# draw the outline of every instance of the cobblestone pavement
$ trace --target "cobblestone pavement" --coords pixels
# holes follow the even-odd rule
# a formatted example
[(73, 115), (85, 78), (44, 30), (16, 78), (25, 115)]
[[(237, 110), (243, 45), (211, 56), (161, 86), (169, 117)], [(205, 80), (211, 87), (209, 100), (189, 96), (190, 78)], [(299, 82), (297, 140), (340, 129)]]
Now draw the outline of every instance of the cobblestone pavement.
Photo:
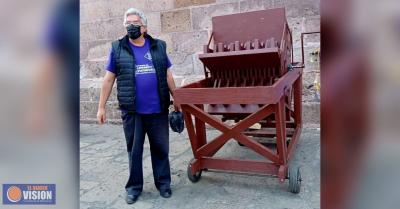
[[(277, 209), (309, 209), (320, 208), (320, 128), (310, 126), (303, 129), (294, 157), (291, 164), (301, 166), (302, 184), (301, 192), (297, 194), (288, 193), (288, 182), (280, 184), (277, 178), (264, 176), (224, 173), (218, 172), (203, 172), (201, 180), (196, 183), (192, 183), (188, 180), (186, 172), (188, 163), (193, 156), (186, 130), (181, 135), (170, 131), (170, 156), (173, 196), (168, 199), (161, 198), (153, 183), (149, 145), (148, 140), (146, 140), (143, 156), (144, 190), (136, 203), (132, 205), (127, 205), (124, 200), (124, 188), (128, 175), (128, 161), (125, 142), (121, 125), (107, 125), (101, 126), (94, 124), (81, 124), (80, 159), (80, 185), (81, 209), (98, 209), (102, 208), (113, 209), (138, 208), (143, 209), (194, 208), (203, 209), (207, 208), (224, 209), (260, 208)], [(223, 148), (217, 155), (218, 156), (252, 159), (263, 159), (258, 155), (245, 147), (241, 147), (232, 139)], [(207, 138), (217, 136), (219, 132), (212, 129), (207, 129)]]

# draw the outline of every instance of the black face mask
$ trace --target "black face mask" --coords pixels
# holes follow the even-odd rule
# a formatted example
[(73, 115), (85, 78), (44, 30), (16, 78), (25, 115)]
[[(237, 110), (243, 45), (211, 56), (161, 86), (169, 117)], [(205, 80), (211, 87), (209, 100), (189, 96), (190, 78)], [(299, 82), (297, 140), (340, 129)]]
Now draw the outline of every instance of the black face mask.
[(140, 37), (141, 35), (141, 26), (139, 25), (132, 25), (132, 24), (127, 27), (127, 31), (128, 37), (132, 39), (136, 39)]

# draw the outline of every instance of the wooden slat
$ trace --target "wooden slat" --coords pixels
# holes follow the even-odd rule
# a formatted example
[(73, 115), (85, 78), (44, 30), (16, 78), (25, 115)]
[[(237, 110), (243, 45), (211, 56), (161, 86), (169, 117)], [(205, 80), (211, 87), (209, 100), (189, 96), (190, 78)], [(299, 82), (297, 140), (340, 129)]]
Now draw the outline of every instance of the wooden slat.
[(277, 53), (279, 52), (279, 48), (278, 47), (275, 47), (271, 48), (267, 48), (250, 50), (236, 51), (223, 52), (211, 53), (203, 54), (199, 54), (199, 58), (200, 60), (210, 58), (229, 57), (235, 56), (252, 55), (259, 55), (265, 53), (265, 54), (270, 53)]
[(284, 96), (282, 96), (279, 103), (276, 106), (276, 111), (275, 117), (276, 115), (276, 120), (277, 146), (277, 150), (279, 155), (279, 159), (281, 164), (286, 165), (287, 161), (287, 155), (286, 136), (285, 116), (285, 106)]
[(269, 86), (259, 86), (255, 87), (240, 87), (218, 88), (179, 88), (174, 91), (174, 98), (177, 103), (182, 104), (268, 104), (277, 103), (279, 97), (276, 93), (275, 89)]
[(212, 158), (205, 157), (201, 158), (201, 165), (202, 169), (211, 169), (228, 171), (241, 172), (252, 172), (261, 174), (272, 175), (277, 175), (278, 173), (279, 165), (266, 161), (247, 160), (235, 159), (229, 159), (217, 158), (213, 157), (213, 158)]
[[(244, 134), (248, 136), (265, 137), (271, 136), (275, 136), (276, 134), (276, 129), (274, 128), (262, 128), (264, 129), (256, 130), (250, 130), (242, 132)], [(286, 129), (286, 136), (291, 137), (294, 133), (294, 129)]]

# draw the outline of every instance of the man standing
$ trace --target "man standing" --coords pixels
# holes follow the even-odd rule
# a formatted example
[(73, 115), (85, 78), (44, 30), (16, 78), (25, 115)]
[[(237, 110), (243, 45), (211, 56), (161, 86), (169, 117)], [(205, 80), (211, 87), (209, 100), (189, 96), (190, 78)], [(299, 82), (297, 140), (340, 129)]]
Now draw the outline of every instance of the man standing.
[[(145, 137), (147, 133), (150, 145), (152, 165), (155, 186), (159, 191), (161, 196), (168, 199), (172, 193), (170, 187), (171, 180), (169, 158), (169, 141), (168, 110), (170, 103), (170, 94), (176, 88), (170, 68), (171, 64), (166, 52), (166, 43), (161, 40), (153, 38), (147, 34), (147, 19), (143, 13), (136, 9), (131, 8), (126, 11), (124, 18), (124, 25), (127, 30), (127, 34), (121, 39), (113, 42), (106, 68), (107, 71), (102, 86), (97, 117), (99, 123), (102, 124), (106, 121), (106, 113), (105, 108), (106, 102), (111, 92), (115, 79), (117, 80), (117, 95), (122, 116), (124, 133), (126, 139), (129, 162), (130, 175), (125, 187), (126, 191), (126, 202), (130, 204), (134, 203), (142, 193), (143, 185), (142, 156)], [(174, 110), (180, 110), (176, 105)]]

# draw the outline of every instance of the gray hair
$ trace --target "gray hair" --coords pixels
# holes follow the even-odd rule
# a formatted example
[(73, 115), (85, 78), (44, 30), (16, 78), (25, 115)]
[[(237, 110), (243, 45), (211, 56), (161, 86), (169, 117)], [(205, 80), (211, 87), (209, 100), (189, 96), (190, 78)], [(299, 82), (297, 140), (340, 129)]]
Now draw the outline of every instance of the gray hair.
[(125, 12), (124, 17), (124, 23), (123, 23), (126, 28), (127, 24), (127, 17), (130, 15), (136, 15), (140, 17), (141, 21), (144, 26), (147, 26), (147, 18), (144, 13), (139, 10), (135, 8), (130, 8)]

